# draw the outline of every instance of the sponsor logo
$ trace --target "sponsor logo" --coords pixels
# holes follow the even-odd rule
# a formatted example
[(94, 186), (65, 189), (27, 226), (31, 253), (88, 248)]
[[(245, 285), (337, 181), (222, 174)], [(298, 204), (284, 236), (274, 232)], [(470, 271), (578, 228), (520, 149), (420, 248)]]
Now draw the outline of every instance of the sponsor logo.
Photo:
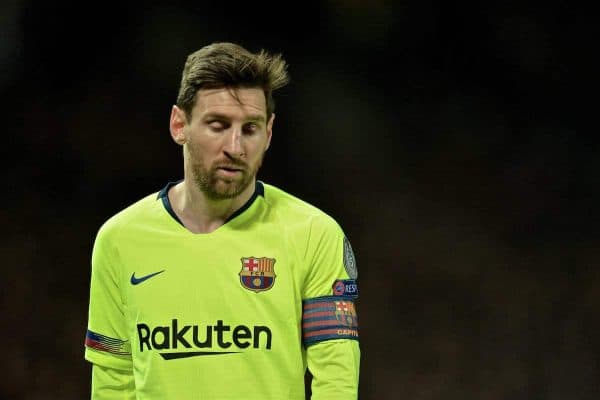
[(161, 273), (165, 271), (166, 270), (161, 270), (163, 271), (160, 271), (153, 273), (137, 278), (135, 276), (135, 272), (133, 273), (131, 277), (130, 282), (133, 285), (137, 285)]
[[(170, 325), (150, 327), (149, 325), (142, 323), (137, 324), (137, 329), (140, 352), (156, 350), (167, 350), (159, 353), (163, 359), (168, 360), (198, 356), (231, 354), (250, 347), (271, 350), (272, 332), (267, 326), (250, 326), (243, 325), (231, 326), (226, 324), (221, 320), (217, 320), (215, 325), (186, 325), (180, 326), (178, 319), (172, 319)], [(202, 351), (168, 351), (178, 349), (205, 349)]]
[(335, 281), (332, 287), (333, 291), (333, 295), (338, 296), (349, 296), (358, 297), (358, 286), (355, 279), (349, 279), (347, 280), (335, 280)]
[(276, 277), (274, 269), (274, 265), (276, 261), (274, 258), (260, 257), (244, 257), (241, 259), (242, 265), (241, 271), (239, 273), (241, 285), (246, 289), (256, 292), (265, 291), (272, 288)]

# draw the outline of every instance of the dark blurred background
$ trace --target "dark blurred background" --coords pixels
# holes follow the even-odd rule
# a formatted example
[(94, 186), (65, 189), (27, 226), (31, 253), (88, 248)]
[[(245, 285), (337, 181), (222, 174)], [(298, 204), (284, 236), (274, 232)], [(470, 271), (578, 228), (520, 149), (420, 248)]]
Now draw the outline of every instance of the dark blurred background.
[(263, 48), (282, 53), (290, 64), (291, 84), (277, 93), (275, 138), (259, 177), (309, 201), (335, 217), (344, 228), (355, 249), (359, 270), (362, 360), (360, 399), (597, 399), (600, 392), (599, 320), (600, 284), (596, 214), (600, 168), (597, 152), (596, 94), (591, 77), (597, 73), (589, 12), (570, 2), (496, 1), (477, 3), (430, 1), (339, 0), (292, 2), (255, 2), (4, 0), (0, 7), (0, 86), (4, 127), (0, 253), (3, 260), (1, 399), (88, 399), (90, 367), (83, 359), (83, 341), (86, 327), (90, 252), (97, 229), (110, 215), (182, 175), (181, 152), (169, 137), (168, 120), (187, 54), (213, 41), (235, 41), (253, 50)]

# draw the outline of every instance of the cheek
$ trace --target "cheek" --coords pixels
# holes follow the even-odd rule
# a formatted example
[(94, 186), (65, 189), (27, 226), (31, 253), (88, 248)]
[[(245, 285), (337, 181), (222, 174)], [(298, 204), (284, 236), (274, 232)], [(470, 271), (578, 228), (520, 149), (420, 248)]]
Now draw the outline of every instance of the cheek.
[(250, 148), (248, 153), (249, 157), (249, 161), (253, 162), (257, 162), (262, 159), (266, 151), (266, 147), (268, 147), (263, 143), (259, 144), (261, 145), (254, 146), (250, 151)]
[(194, 162), (195, 163), (201, 162), (204, 158), (204, 155), (202, 151), (202, 146), (198, 143), (192, 139), (190, 139), (185, 143), (186, 151), (188, 154), (188, 158)]
[(197, 156), (201, 156), (209, 154), (216, 147), (214, 143), (206, 140), (203, 140), (197, 136), (193, 135), (190, 135), (187, 140), (187, 144), (190, 152)]

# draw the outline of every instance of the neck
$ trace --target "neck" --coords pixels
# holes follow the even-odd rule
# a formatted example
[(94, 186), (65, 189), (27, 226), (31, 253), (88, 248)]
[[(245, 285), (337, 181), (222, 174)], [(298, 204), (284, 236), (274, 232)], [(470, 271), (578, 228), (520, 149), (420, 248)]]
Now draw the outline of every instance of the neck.
[(254, 192), (256, 181), (254, 180), (244, 191), (234, 198), (217, 200), (208, 198), (197, 186), (191, 179), (187, 178), (180, 183), (173, 187), (168, 194), (171, 205), (173, 209), (185, 227), (193, 233), (210, 233), (217, 229), (225, 223), (233, 213), (239, 209), (250, 199)]

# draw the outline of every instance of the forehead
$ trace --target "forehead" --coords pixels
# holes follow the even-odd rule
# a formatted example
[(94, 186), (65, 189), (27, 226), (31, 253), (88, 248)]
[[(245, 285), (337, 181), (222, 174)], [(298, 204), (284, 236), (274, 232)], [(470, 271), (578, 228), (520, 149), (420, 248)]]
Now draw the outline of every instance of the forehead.
[(201, 116), (205, 114), (210, 113), (229, 115), (233, 117), (241, 115), (261, 115), (266, 117), (266, 101), (264, 93), (261, 88), (218, 88), (214, 89), (200, 89), (196, 95), (196, 102), (193, 113)]

